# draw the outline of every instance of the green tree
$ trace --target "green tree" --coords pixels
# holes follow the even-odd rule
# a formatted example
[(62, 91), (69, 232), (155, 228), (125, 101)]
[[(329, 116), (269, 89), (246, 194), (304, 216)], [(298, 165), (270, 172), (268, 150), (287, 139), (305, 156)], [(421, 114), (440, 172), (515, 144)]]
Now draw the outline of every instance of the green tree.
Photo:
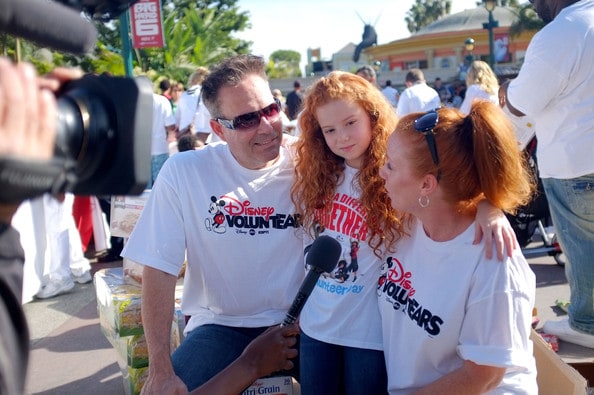
[(234, 37), (233, 33), (244, 30), (250, 26), (248, 13), (240, 11), (236, 4), (238, 0), (203, 0), (199, 1), (177, 0), (165, 1), (163, 8), (165, 48), (153, 48), (136, 51), (136, 58), (140, 67), (145, 71), (154, 70), (171, 78), (182, 81), (198, 66), (208, 66), (214, 64), (227, 57), (232, 55), (249, 52), (251, 43)]
[(301, 53), (291, 50), (276, 50), (271, 55), (267, 67), (267, 75), (271, 78), (293, 78), (301, 76), (300, 65), (301, 57)]
[[(164, 0), (163, 10), (164, 24), (163, 29), (166, 47), (162, 48), (135, 49), (133, 60), (135, 68), (148, 75), (164, 75), (184, 82), (190, 73), (198, 66), (209, 66), (231, 55), (249, 52), (251, 43), (234, 37), (234, 33), (250, 27), (248, 12), (240, 11), (236, 0)], [(99, 73), (108, 72), (114, 75), (125, 75), (122, 54), (122, 44), (120, 34), (120, 19), (116, 19), (106, 22), (94, 21), (98, 31), (97, 45), (92, 54), (84, 56), (77, 56), (53, 52), (53, 64), (45, 64), (43, 59), (36, 59), (37, 47), (21, 40), (21, 59), (33, 62), (41, 72), (59, 65), (81, 67), (84, 71)], [(3, 53), (14, 57), (15, 49), (14, 38), (4, 36), (2, 40)]]
[(537, 31), (544, 27), (544, 22), (539, 18), (534, 9), (532, 5), (528, 3), (517, 8), (518, 19), (514, 21), (510, 27), (510, 34), (512, 37), (516, 37), (524, 32), (533, 31)]
[(451, 10), (451, 0), (415, 0), (415, 2), (405, 16), (405, 20), (408, 30), (412, 33), (417, 32), (426, 26), (443, 16), (450, 14)]

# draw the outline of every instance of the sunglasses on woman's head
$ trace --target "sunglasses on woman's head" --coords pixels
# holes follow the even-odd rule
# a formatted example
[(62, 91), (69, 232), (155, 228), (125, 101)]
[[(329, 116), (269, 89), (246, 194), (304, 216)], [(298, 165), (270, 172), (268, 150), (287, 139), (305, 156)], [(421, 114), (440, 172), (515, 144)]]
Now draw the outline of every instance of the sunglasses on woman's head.
[(260, 110), (240, 115), (232, 119), (214, 118), (218, 123), (228, 129), (238, 131), (249, 131), (255, 129), (260, 125), (261, 119), (263, 117), (270, 121), (276, 121), (280, 115), (281, 108), (281, 104), (279, 100), (275, 98), (275, 102)]
[(437, 110), (432, 110), (417, 118), (414, 122), (414, 128), (416, 132), (422, 133), (425, 137), (431, 153), (433, 161), (437, 167), (439, 164), (439, 160), (433, 130), (437, 124), (439, 120), (439, 116)]

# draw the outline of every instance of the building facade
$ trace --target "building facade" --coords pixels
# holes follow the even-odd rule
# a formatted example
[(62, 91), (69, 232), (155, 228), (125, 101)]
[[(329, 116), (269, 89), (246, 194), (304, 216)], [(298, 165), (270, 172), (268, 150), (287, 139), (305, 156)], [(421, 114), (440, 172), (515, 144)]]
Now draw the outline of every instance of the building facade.
[[(387, 80), (391, 80), (393, 86), (400, 90), (404, 88), (405, 75), (412, 68), (422, 69), (428, 82), (432, 82), (437, 76), (447, 83), (459, 79), (464, 79), (465, 69), (470, 59), (479, 59), (488, 62), (490, 57), (489, 32), (482, 26), (490, 21), (488, 12), (482, 5), (475, 8), (445, 16), (423, 28), (409, 37), (366, 48), (357, 63), (351, 61), (356, 46), (351, 42), (332, 56), (332, 65), (319, 72), (313, 73), (310, 64), (307, 68), (310, 72), (300, 80), (304, 89), (322, 75), (332, 70), (352, 71), (364, 64), (373, 65), (378, 74), (378, 82), (382, 87)], [(525, 52), (531, 39), (536, 31), (526, 32), (516, 36), (510, 35), (510, 27), (518, 18), (515, 9), (507, 7), (496, 7), (493, 11), (493, 18), (499, 25), (493, 29), (494, 43), (494, 70), (501, 80), (516, 74), (523, 60)], [(272, 86), (285, 92), (291, 89), (293, 79), (271, 81)], [(474, 47), (471, 53), (466, 48), (465, 42), (469, 38), (474, 39)]]

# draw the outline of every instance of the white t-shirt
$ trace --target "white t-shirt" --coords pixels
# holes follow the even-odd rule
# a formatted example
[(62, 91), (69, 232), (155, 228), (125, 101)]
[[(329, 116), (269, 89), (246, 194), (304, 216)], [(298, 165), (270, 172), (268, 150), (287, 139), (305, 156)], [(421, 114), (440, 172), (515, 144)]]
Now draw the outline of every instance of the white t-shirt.
[[(342, 254), (337, 268), (331, 274), (323, 274), (319, 279), (301, 314), (300, 323), (301, 328), (308, 336), (327, 343), (369, 349), (382, 350), (381, 326), (375, 291), (381, 262), (374, 254), (372, 249), (368, 246), (366, 218), (366, 214), (358, 199), (361, 193), (360, 188), (351, 182), (358, 169), (347, 167), (345, 173), (345, 181), (336, 189), (331, 214), (324, 220), (325, 230), (321, 235), (328, 235), (338, 240), (342, 246)], [(311, 240), (305, 244), (311, 244)]]
[(152, 132), (151, 155), (168, 154), (169, 150), (168, 151), (167, 134), (166, 127), (175, 123), (171, 121), (172, 111), (171, 104), (167, 98), (161, 95), (153, 93), (153, 117)]
[(398, 90), (394, 88), (391, 86), (387, 86), (381, 91), (384, 96), (393, 107), (396, 107), (398, 102)]
[(181, 268), (187, 248), (187, 266), (185, 275), (182, 304), (184, 314), (192, 316), (185, 330), (186, 333), (198, 326), (211, 323), (239, 327), (261, 327), (281, 323), (305, 276), (301, 231), (298, 227), (294, 207), (289, 197), (294, 175), (294, 166), (286, 149), (282, 147), (279, 160), (269, 168), (251, 171), (239, 165), (230, 152), (227, 144), (208, 145), (200, 150), (183, 152), (170, 157), (163, 167), (142, 213), (122, 254), (127, 258), (176, 276)]
[(177, 109), (174, 115), (176, 122), (175, 122), (180, 130), (183, 129), (193, 122), (196, 133), (212, 133), (210, 123), (211, 115), (201, 99), (199, 105), (197, 105), (201, 90), (201, 85), (195, 85), (183, 92), (179, 99)]
[(591, 156), (594, 144), (594, 66), (594, 0), (581, 0), (563, 9), (552, 22), (548, 24), (533, 37), (526, 52), (525, 59), (518, 77), (512, 80), (508, 88), (508, 98), (511, 105), (535, 120), (535, 131), (538, 142), (537, 158), (539, 165), (539, 177), (567, 179), (594, 173), (594, 161)]
[(441, 103), (439, 95), (437, 91), (429, 86), (425, 83), (417, 83), (404, 90), (400, 96), (397, 107), (397, 112), (398, 118), (408, 114), (416, 112), (426, 112), (440, 107)]
[(483, 100), (490, 101), (493, 103), (498, 104), (498, 98), (497, 94), (490, 94), (484, 90), (478, 85), (473, 84), (468, 87), (466, 92), (465, 97), (459, 109), (465, 114), (469, 114), (472, 105), (475, 100)]
[(474, 223), (454, 239), (446, 242), (436, 242), (427, 237), (419, 221), (414, 221), (409, 237), (400, 239), (395, 253), (385, 261), (377, 290), (382, 321), (384, 346), (388, 376), (388, 389), (390, 394), (406, 394), (428, 384), (462, 366), (464, 360), (470, 360), (478, 364), (505, 367), (507, 371), (501, 383), (491, 394), (537, 394), (536, 367), (530, 338), (532, 310), (535, 299), (535, 276), (519, 249), (503, 262), (485, 259), (485, 244), (473, 245)]

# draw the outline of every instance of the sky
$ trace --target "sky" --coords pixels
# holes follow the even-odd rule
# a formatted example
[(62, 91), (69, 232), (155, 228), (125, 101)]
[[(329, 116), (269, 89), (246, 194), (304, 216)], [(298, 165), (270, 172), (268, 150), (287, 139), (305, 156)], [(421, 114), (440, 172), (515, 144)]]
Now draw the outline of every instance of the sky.
[[(252, 53), (263, 56), (268, 59), (271, 53), (277, 50), (294, 50), (301, 53), (302, 64), (307, 63), (307, 48), (321, 48), (321, 59), (331, 60), (332, 54), (340, 50), (349, 43), (358, 44), (362, 37), (364, 22), (374, 26), (378, 36), (378, 44), (383, 44), (410, 36), (403, 18), (416, 0), (277, 0), (238, 0), (239, 11), (249, 11), (252, 28), (235, 35), (242, 39), (252, 41)], [(452, 14), (468, 9), (476, 7), (477, 0), (452, 0)]]

